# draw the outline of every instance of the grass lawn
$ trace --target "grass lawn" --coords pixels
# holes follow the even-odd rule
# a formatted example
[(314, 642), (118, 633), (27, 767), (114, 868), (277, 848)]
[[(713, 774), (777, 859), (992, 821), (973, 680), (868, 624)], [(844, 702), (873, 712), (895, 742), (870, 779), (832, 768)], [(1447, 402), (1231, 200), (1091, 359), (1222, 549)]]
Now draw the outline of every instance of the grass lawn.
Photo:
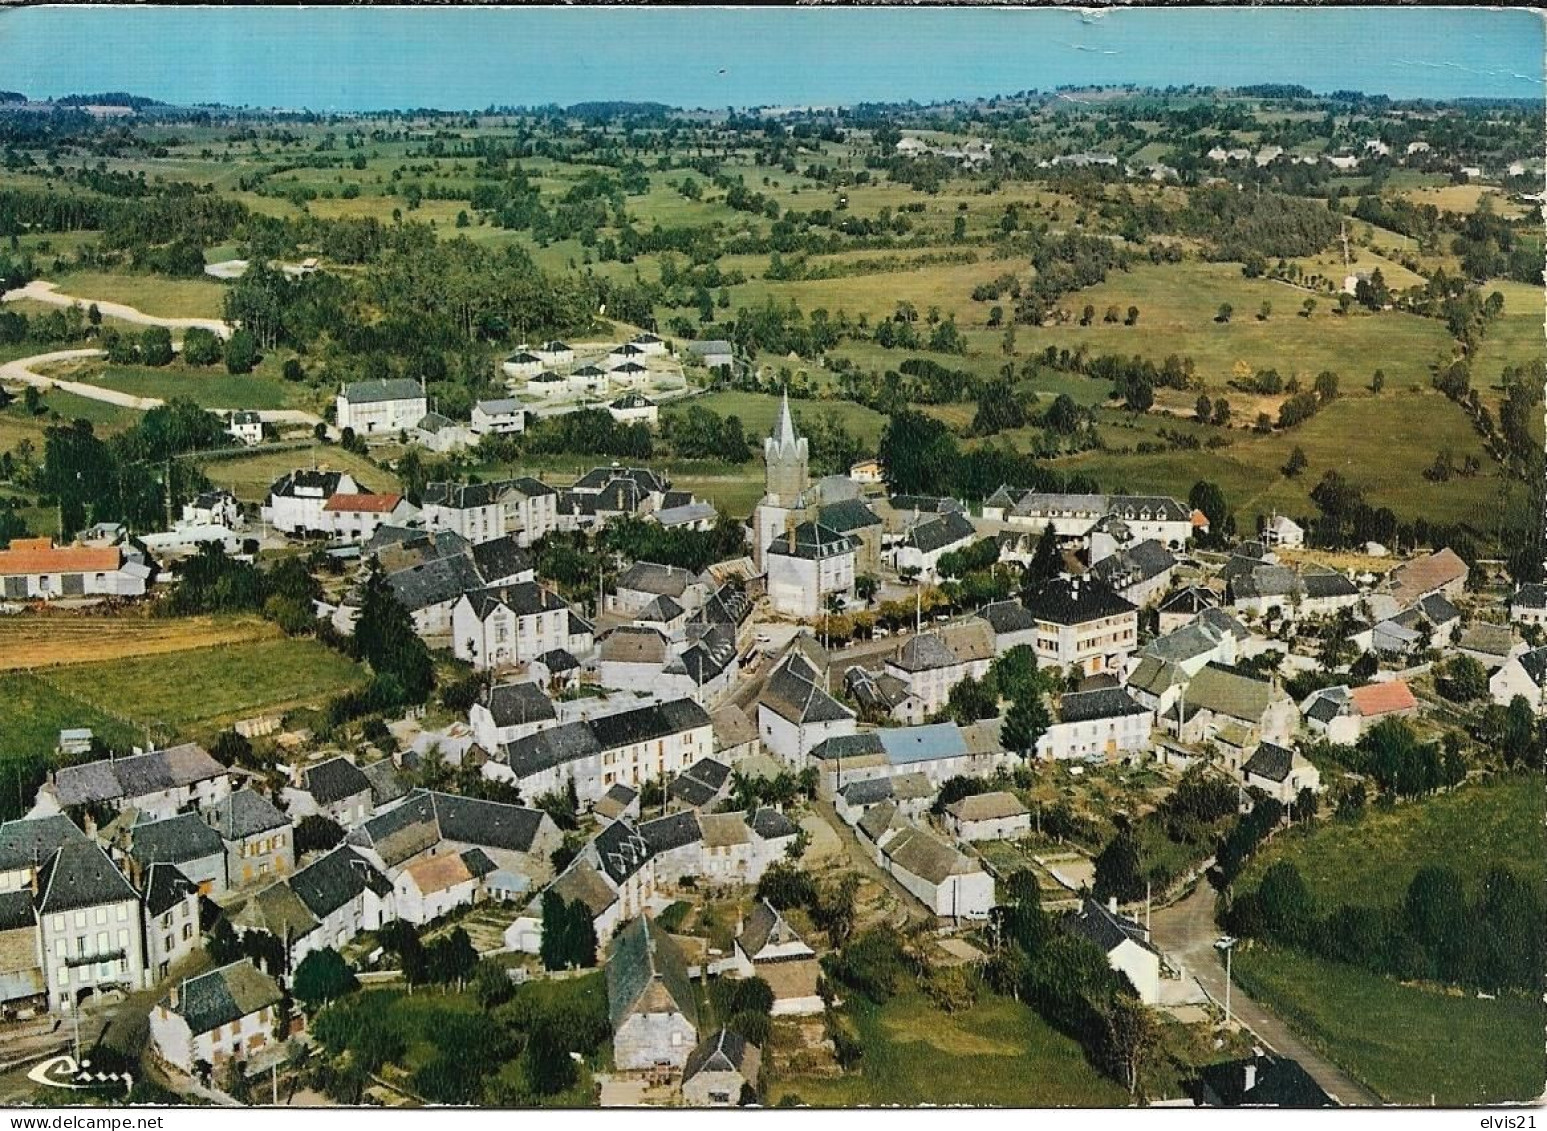
[[(0, 764), (35, 755), (52, 755), (61, 729), (88, 727), (110, 744), (127, 744), (142, 738), (131, 727), (93, 707), (83, 700), (62, 692), (36, 676), (17, 672), (0, 674)], [(9, 777), (0, 769), (0, 786), (12, 789)]]
[(313, 639), (282, 638), (48, 669), (37, 674), (52, 687), (110, 714), (143, 725), (158, 725), (180, 733), (190, 729), (210, 730), (247, 716), (304, 704), (315, 705), (337, 693), (365, 682), (364, 668)]
[(812, 1106), (847, 1106), (949, 1104), (988, 1106), (1124, 1106), (1130, 1101), (1125, 1091), (1092, 1068), (1074, 1042), (1051, 1029), (1029, 1006), (985, 992), (971, 1009), (951, 1016), (939, 1011), (918, 991), (909, 991), (878, 1007), (858, 998), (851, 1010), (865, 1049), (859, 1067), (838, 1077), (776, 1076), (769, 1081), (769, 1101), (775, 1104), (789, 1094)]
[(1290, 859), (1296, 866), (1325, 911), (1343, 902), (1373, 906), (1400, 901), (1413, 875), (1422, 867), (1435, 864), (1455, 867), (1469, 884), (1477, 884), (1490, 867), (1503, 864), (1538, 886), (1547, 882), (1547, 836), (1543, 829), (1543, 793), (1541, 779), (1524, 775), (1489, 784), (1478, 784), (1384, 812), (1371, 808), (1357, 821), (1322, 821), (1307, 831), (1291, 830), (1275, 837), (1267, 849), (1257, 856), (1242, 879), (1243, 889), (1254, 887), (1270, 863)]
[(1257, 943), (1235, 952), (1234, 973), (1248, 993), (1285, 1019), (1298, 1033), (1390, 1103), (1451, 1106), (1527, 1101), (1540, 1098), (1547, 1073), (1542, 1034), (1547, 1015), (1540, 1003), (1517, 997), (1488, 1001), (1400, 983), (1356, 968)]
[(0, 412), (0, 451), (13, 450), (24, 439), (32, 441), (38, 455), (41, 456), (45, 430), (54, 423), (55, 416), (64, 421), (85, 419), (91, 422), (97, 435), (105, 435), (125, 430), (139, 420), (139, 411), (92, 400), (54, 388), (42, 394), (43, 413), (28, 416), (19, 390), (14, 402)]
[[(669, 405), (662, 410), (664, 416), (685, 413), (689, 407), (699, 406), (723, 416), (734, 415), (740, 418), (745, 433), (754, 446), (759, 446), (762, 438), (771, 434), (777, 420), (781, 401), (777, 395), (738, 391), (713, 392)], [(864, 444), (875, 445), (887, 420), (883, 414), (850, 401), (791, 400), (791, 411), (799, 430), (803, 421), (833, 416)], [(898, 362), (907, 355), (897, 354)]]
[(63, 294), (80, 299), (87, 304), (94, 300), (105, 300), (129, 305), (148, 315), (169, 318), (194, 317), (221, 318), (226, 289), (224, 285), (209, 278), (175, 279), (151, 275), (138, 275), (97, 272), (76, 272), (50, 279)]
[(221, 366), (191, 367), (175, 361), (164, 368), (109, 365), (91, 363), (67, 375), (76, 380), (142, 397), (154, 397), (165, 401), (185, 396), (208, 409), (275, 409), (289, 407), (295, 398), (295, 387), (259, 374), (231, 375)]
[[(240, 500), (263, 502), (273, 483), (289, 471), (313, 466), (313, 453), (304, 449), (287, 449), (225, 458), (200, 461), (200, 468), (215, 486), (230, 489)], [(322, 469), (348, 472), (362, 488), (374, 491), (397, 488), (394, 476), (359, 456), (334, 445), (318, 444), (315, 449), (316, 466)]]

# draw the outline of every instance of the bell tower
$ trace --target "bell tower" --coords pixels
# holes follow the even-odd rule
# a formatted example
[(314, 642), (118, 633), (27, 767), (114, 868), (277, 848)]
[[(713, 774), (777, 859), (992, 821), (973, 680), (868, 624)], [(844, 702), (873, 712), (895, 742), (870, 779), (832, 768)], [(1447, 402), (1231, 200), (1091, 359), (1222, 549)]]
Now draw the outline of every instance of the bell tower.
[(780, 414), (773, 434), (764, 440), (765, 472), (765, 503), (786, 508), (793, 507), (809, 486), (808, 457), (809, 444), (806, 438), (798, 436), (792, 419), (786, 390), (782, 400)]

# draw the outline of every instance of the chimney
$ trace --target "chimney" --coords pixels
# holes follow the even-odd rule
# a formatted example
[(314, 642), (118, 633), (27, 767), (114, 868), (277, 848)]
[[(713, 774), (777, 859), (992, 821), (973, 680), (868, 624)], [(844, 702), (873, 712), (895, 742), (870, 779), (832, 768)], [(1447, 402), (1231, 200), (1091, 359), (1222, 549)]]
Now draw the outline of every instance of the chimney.
[(1118, 912), (1118, 899), (1114, 896), (1109, 896), (1108, 903), (1108, 911), (1115, 916)]
[(1246, 1063), (1244, 1071), (1244, 1092), (1250, 1093), (1256, 1085), (1258, 1069), (1256, 1059), (1261, 1050), (1254, 1049), (1254, 1054), (1252, 1059)]

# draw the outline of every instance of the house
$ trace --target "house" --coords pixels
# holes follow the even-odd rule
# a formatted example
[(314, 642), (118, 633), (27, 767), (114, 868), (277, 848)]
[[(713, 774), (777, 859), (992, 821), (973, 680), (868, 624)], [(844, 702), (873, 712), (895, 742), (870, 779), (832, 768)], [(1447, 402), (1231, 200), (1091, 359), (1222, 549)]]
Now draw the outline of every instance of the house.
[(916, 821), (921, 820), (932, 805), (939, 791), (923, 773), (901, 773), (892, 775), (855, 780), (841, 786), (833, 799), (837, 814), (848, 824), (855, 825), (871, 807), (887, 801), (895, 803), (898, 813), (905, 818)]
[(1259, 789), (1284, 805), (1292, 804), (1304, 788), (1319, 793), (1321, 788), (1319, 770), (1297, 751), (1273, 742), (1262, 742), (1241, 768), (1243, 781), (1247, 787)]
[(1172, 551), (1183, 549), (1199, 528), (1194, 510), (1169, 497), (1021, 492), (1003, 486), (984, 503), (983, 518), (989, 521), (1001, 521), (1011, 527), (1039, 532), (1050, 527), (1062, 539), (1084, 539), (1101, 518), (1112, 516), (1122, 520), (1135, 540), (1154, 539)]
[(1295, 704), (1279, 686), (1226, 666), (1210, 663), (1202, 668), (1186, 685), (1175, 712), (1169, 711), (1160, 716), (1162, 726), (1173, 731), (1178, 715), (1181, 720), (1179, 738), (1185, 742), (1227, 741), (1238, 747), (1266, 740), (1287, 745), (1299, 725), (1299, 712)]
[(1261, 536), (1263, 543), (1269, 546), (1287, 548), (1297, 548), (1304, 546), (1305, 532), (1303, 527), (1286, 516), (1280, 515), (1275, 512), (1264, 527)]
[(508, 356), (503, 362), (501, 367), (503, 372), (512, 379), (529, 381), (544, 374), (546, 362), (535, 353), (522, 349)]
[(1307, 697), (1301, 706), (1306, 728), (1314, 733), (1324, 733), (1330, 742), (1348, 745), (1355, 743), (1363, 733), (1386, 718), (1410, 718), (1418, 715), (1419, 703), (1406, 682), (1401, 680), (1392, 680), (1351, 689), (1345, 685), (1334, 686), (1318, 690)]
[(263, 425), (259, 413), (249, 410), (238, 410), (230, 414), (227, 432), (244, 444), (250, 446), (260, 444), (263, 439)]
[(698, 1042), (698, 1016), (696, 996), (688, 976), (685, 959), (673, 939), (649, 917), (639, 915), (620, 930), (606, 964), (609, 1015), (613, 1031), (614, 1064), (623, 1072), (684, 1067)]
[(1030, 834), (1031, 813), (1014, 794), (1006, 791), (996, 791), (965, 797), (946, 807), (947, 827), (958, 840), (967, 842), (1018, 838)]
[(857, 556), (862, 541), (855, 536), (838, 532), (815, 521), (804, 521), (790, 526), (784, 536), (775, 538), (763, 549), (769, 600), (774, 612), (780, 615), (804, 619), (814, 618), (830, 607), (830, 601), (845, 604), (853, 599)]
[(1350, 579), (1335, 571), (1318, 567), (1308, 567), (1302, 571), (1278, 564), (1255, 564), (1250, 570), (1234, 574), (1227, 583), (1227, 598), (1237, 610), (1252, 612), (1265, 617), (1280, 616), (1291, 619), (1299, 615), (1324, 615), (1356, 606), (1362, 601), (1358, 588)]
[(232, 887), (239, 887), (256, 880), (266, 882), (272, 878), (285, 876), (293, 872), (295, 865), (293, 826), (289, 818), (268, 800), (251, 788), (236, 791), (205, 812), (205, 816), (225, 846), (227, 883)]
[(610, 787), (592, 807), (592, 813), (604, 824), (621, 819), (637, 822), (640, 816), (640, 793), (630, 787), (617, 783)]
[(669, 597), (685, 608), (695, 607), (703, 601), (704, 587), (691, 572), (680, 567), (637, 560), (618, 577), (614, 593), (606, 597), (606, 611), (633, 618), (661, 597)]
[(892, 802), (883, 802), (866, 814), (857, 827), (862, 842), (872, 846), (877, 864), (896, 878), (901, 885), (938, 917), (975, 920), (986, 919), (994, 900), (994, 879), (976, 862), (926, 830), (903, 819)]
[(884, 671), (908, 688), (909, 695), (891, 714), (904, 722), (918, 724), (944, 707), (953, 687), (967, 679), (982, 679), (995, 655), (994, 632), (987, 621), (975, 617), (937, 632), (913, 635), (898, 647), (896, 654), (885, 659)]
[(406, 526), (417, 517), (418, 511), (401, 494), (341, 493), (333, 495), (323, 506), (324, 531), (337, 541), (356, 543), (368, 541), (383, 525)]
[(767, 900), (759, 900), (738, 928), (734, 942), (734, 970), (742, 978), (761, 977), (774, 990), (773, 1016), (798, 1016), (821, 1014), (825, 1008), (817, 987), (821, 972), (815, 952)]
[(1111, 968), (1127, 976), (1142, 1003), (1154, 1006), (1160, 1000), (1160, 954), (1151, 944), (1148, 930), (1117, 912), (1115, 899), (1106, 905), (1086, 897), (1078, 911), (1069, 913), (1060, 920), (1060, 926), (1068, 933), (1087, 939), (1103, 952)]
[(1121, 669), (1123, 660), (1137, 647), (1137, 608), (1103, 583), (1072, 578), (1056, 578), (1036, 587), (1023, 601), (1036, 623), (1035, 648), (1039, 665), (1078, 666), (1088, 675)]
[(1517, 624), (1547, 626), (1547, 585), (1538, 583), (1522, 585), (1511, 596), (1508, 602), (1508, 619)]
[(613, 348), (605, 357), (604, 363), (609, 369), (626, 364), (641, 364), (646, 352), (642, 347), (631, 342)]
[(1506, 706), (1517, 696), (1523, 697), (1537, 715), (1547, 713), (1547, 647), (1542, 647), (1513, 656), (1491, 676), (1489, 684), (1490, 694), (1494, 702)]
[(199, 894), (209, 895), (222, 893), (227, 889), (226, 850), (220, 834), (195, 813), (184, 813), (168, 819), (138, 824), (127, 830), (126, 862), (130, 881), (144, 889), (146, 875), (155, 864), (175, 865), (182, 876), (195, 885)]
[(167, 819), (190, 807), (208, 810), (230, 794), (231, 782), (227, 769), (194, 742), (177, 746), (124, 758), (113, 758), (57, 769), (39, 789), (33, 811), (43, 815), (62, 812), (77, 806), (104, 805), (116, 810), (132, 808), (148, 819)]
[(1388, 591), (1401, 607), (1410, 606), (1429, 594), (1438, 592), (1453, 600), (1459, 598), (1464, 590), (1469, 573), (1469, 566), (1447, 546), (1429, 555), (1406, 562), (1396, 567), (1387, 575), (1386, 584)]
[(728, 796), (731, 782), (731, 767), (712, 758), (705, 758), (684, 770), (672, 780), (668, 788), (668, 796), (679, 804), (695, 810), (707, 810)]
[(665, 507), (652, 513), (649, 518), (656, 523), (668, 529), (706, 531), (712, 529), (718, 520), (719, 513), (713, 504), (696, 499), (679, 505)]
[(1159, 597), (1168, 587), (1177, 565), (1175, 557), (1158, 541), (1149, 539), (1114, 552), (1102, 558), (1091, 567), (1088, 577), (1107, 586), (1124, 599), (1137, 606), (1144, 606)]
[(732, 766), (759, 752), (760, 744), (757, 725), (745, 712), (735, 705), (727, 705), (710, 712), (713, 735), (714, 755), (716, 760)]
[(892, 551), (893, 561), (898, 572), (913, 571), (921, 578), (929, 580), (936, 578), (938, 562), (942, 556), (970, 545), (978, 535), (970, 520), (960, 512), (952, 511), (920, 522), (912, 527)]
[(56, 849), (66, 843), (85, 842), (88, 838), (74, 822), (62, 814), (8, 821), (0, 825), (0, 893), (31, 892), (33, 881), (43, 863), (52, 857)]
[(351, 428), (357, 436), (394, 434), (408, 430), (417, 425), (428, 413), (427, 395), (422, 384), (406, 378), (365, 380), (342, 386), (336, 398), (336, 424), (340, 431)]
[(1162, 600), (1159, 606), (1159, 632), (1163, 635), (1169, 634), (1191, 622), (1204, 612), (1218, 607), (1218, 599), (1212, 591), (1197, 585), (1190, 585), (1179, 589)]
[[(556, 649), (572, 650), (574, 643), (570, 629), (570, 608), (557, 594), (531, 581), (479, 589), (461, 594), (452, 608), (452, 635), (453, 653), (479, 670), (495, 669), (527, 661)], [(581, 650), (590, 651), (589, 643)]]
[(473, 446), (477, 441), (477, 437), (469, 425), (460, 423), (438, 412), (432, 411), (423, 416), (408, 432), (407, 438), (410, 443), (417, 444), (437, 453), (449, 453)]
[(39, 951), (38, 938), (39, 930), (34, 911), (32, 892), (28, 889), (0, 893), (0, 1015), (7, 1021), (32, 1019), (47, 1011), (48, 1003), (43, 965), (44, 959)]
[[(608, 371), (605, 378), (605, 383), (599, 382), (576, 390), (587, 391), (604, 392), (610, 383), (626, 389), (641, 386), (649, 379), (649, 369), (638, 361), (631, 360), (615, 366)], [(579, 379), (572, 374), (572, 383)]]
[(521, 401), (514, 398), (498, 398), (476, 401), (470, 413), (470, 431), (476, 436), (517, 434), (525, 430), (526, 411)]
[(572, 781), (582, 805), (590, 805), (602, 797), (613, 784), (621, 783), (636, 788), (646, 781), (677, 773), (712, 753), (712, 728), (706, 711), (691, 699), (677, 699), (549, 728), (501, 746), (482, 767), (483, 776), (516, 784), (527, 798), (562, 790)]
[(373, 809), (371, 780), (349, 759), (338, 755), (305, 770), (300, 776), (300, 787), (285, 787), (282, 792), (288, 811), (297, 818), (318, 814), (326, 817), (348, 830), (369, 818)]
[(723, 1027), (697, 1046), (684, 1064), (681, 1090), (685, 1103), (695, 1107), (723, 1107), (738, 1106), (744, 1102), (755, 1102), (761, 1059), (760, 1049), (737, 1034)]
[(689, 356), (697, 358), (712, 372), (721, 369), (731, 369), (735, 363), (735, 352), (732, 344), (724, 340), (705, 340), (683, 343), (683, 349)]
[(1475, 659), (1491, 672), (1502, 667), (1521, 647), (1512, 626), (1478, 622), (1469, 626), (1455, 643), (1456, 652)]
[(558, 366), (570, 364), (575, 360), (575, 351), (563, 341), (552, 340), (530, 350), (543, 364), (550, 366)]
[(643, 423), (653, 429), (659, 424), (659, 405), (637, 392), (628, 392), (612, 401), (607, 405), (607, 410), (612, 419), (623, 424)]
[(552, 702), (537, 684), (532, 682), (500, 683), (483, 691), (469, 710), (469, 722), (475, 741), (487, 752), (558, 723), (557, 715)]
[(1037, 740), (1036, 755), (1040, 758), (1063, 760), (1111, 761), (1129, 754), (1147, 751), (1151, 745), (1151, 733), (1155, 716), (1151, 709), (1139, 703), (1124, 688), (1104, 688), (1087, 691), (1066, 693), (1059, 698), (1053, 722)]
[(980, 610), (978, 617), (987, 623), (993, 631), (995, 656), (1002, 656), (1012, 648), (1023, 645), (1035, 648), (1038, 623), (1036, 618), (1019, 600), (1006, 600), (989, 604)]
[(480, 876), (469, 863), (473, 850), (463, 853), (450, 853), (423, 857), (403, 867), (394, 881), (394, 896), (397, 918), (421, 927), (461, 906), (470, 906), (475, 902)]
[(151, 571), (140, 553), (119, 545), (96, 547), (77, 545), (56, 547), (50, 537), (26, 538), (11, 538), (9, 549), (0, 550), (0, 595), (7, 600), (52, 600), (58, 598), (101, 596), (142, 596), (146, 591)]
[(1296, 1061), (1254, 1047), (1251, 1057), (1207, 1065), (1200, 1070), (1192, 1089), (1196, 1105), (1212, 1107), (1261, 1107), (1312, 1108), (1335, 1107), (1336, 1103)]
[(168, 863), (153, 863), (144, 871), (141, 882), (146, 943), (146, 964), (148, 980), (156, 981), (166, 978), (172, 967), (202, 948), (203, 942), (200, 926), (200, 888), (175, 865)]
[(857, 574), (874, 576), (879, 572), (882, 562), (882, 541), (883, 521), (867, 503), (856, 497), (825, 502), (817, 508), (816, 519), (820, 526), (857, 540), (855, 568)]
[(513, 535), (518, 545), (525, 547), (558, 527), (558, 491), (528, 476), (514, 479), (472, 484), (433, 482), (426, 485), (422, 498), (423, 521), (428, 530), (452, 530), (475, 545)]
[(765, 681), (757, 701), (757, 727), (764, 745), (772, 755), (797, 772), (805, 768), (812, 749), (830, 737), (855, 733), (855, 713), (825, 691), (826, 678), (801, 651), (792, 649), (779, 660)]
[(186, 525), (216, 525), (235, 529), (244, 525), (241, 505), (228, 490), (212, 490), (200, 493), (182, 506), (180, 523)]
[[(884, 763), (883, 773), (888, 775), (921, 774), (936, 788), (953, 776), (990, 776), (1010, 758), (997, 739), (998, 719), (971, 728), (963, 728), (952, 722), (902, 727), (885, 727), (874, 732)], [(993, 741), (978, 742), (979, 731), (985, 727), (993, 730)], [(850, 765), (845, 758), (843, 780), (854, 780), (850, 772), (860, 767)]]
[(88, 996), (93, 998), (110, 989), (128, 993), (144, 987), (147, 973), (141, 897), (97, 843), (86, 839), (63, 842), (38, 869), (34, 902), (50, 1010), (62, 1014), (70, 1013)]
[(313, 951), (325, 948), (340, 948), (363, 931), (376, 930), (395, 918), (394, 886), (364, 855), (346, 843), (335, 848), (273, 887), (285, 890), (283, 917), (277, 922), (268, 913), (272, 904), (260, 893), (232, 921), (239, 934), (249, 929), (262, 928), (282, 939), (288, 938), (292, 968)]
[(162, 1063), (187, 1075), (195, 1074), (200, 1061), (221, 1070), (229, 1061), (244, 1062), (277, 1041), (274, 1033), (283, 992), (275, 981), (245, 958), (174, 985), (149, 1014), (150, 1038), (155, 1054)]
[(352, 495), (361, 493), (358, 485), (349, 473), (302, 469), (287, 473), (271, 485), (266, 503), (261, 510), (262, 520), (279, 532), (295, 536), (322, 535), (328, 531), (329, 523), (323, 510), (329, 499), (339, 494)]

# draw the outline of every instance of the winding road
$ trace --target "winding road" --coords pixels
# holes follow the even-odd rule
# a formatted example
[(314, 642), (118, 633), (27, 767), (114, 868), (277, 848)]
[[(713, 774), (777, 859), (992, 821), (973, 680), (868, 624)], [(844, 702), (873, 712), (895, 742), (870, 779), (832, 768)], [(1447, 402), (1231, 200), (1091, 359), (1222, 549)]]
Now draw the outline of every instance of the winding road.
[[(1214, 1002), (1224, 1003), (1226, 991), (1225, 969), (1213, 945), (1221, 934), (1214, 917), (1215, 891), (1206, 883), (1199, 883), (1192, 893), (1176, 903), (1153, 913), (1153, 942), (1175, 964), (1179, 964), (1202, 985)], [(1316, 1082), (1342, 1106), (1379, 1106), (1382, 1101), (1332, 1062), (1299, 1039), (1282, 1021), (1250, 998), (1238, 984), (1230, 988), (1231, 1017), (1246, 1027), (1265, 1047), (1297, 1061)]]
[(222, 339), (229, 338), (233, 330), (231, 325), (221, 320), (202, 318), (170, 318), (151, 315), (125, 304), (105, 300), (67, 295), (59, 291), (57, 284), (41, 280), (34, 280), (23, 287), (6, 292), (0, 298), (4, 302), (31, 300), (61, 307), (80, 306), (83, 310), (94, 304), (103, 316), (135, 324), (181, 330), (197, 328), (210, 330)]

